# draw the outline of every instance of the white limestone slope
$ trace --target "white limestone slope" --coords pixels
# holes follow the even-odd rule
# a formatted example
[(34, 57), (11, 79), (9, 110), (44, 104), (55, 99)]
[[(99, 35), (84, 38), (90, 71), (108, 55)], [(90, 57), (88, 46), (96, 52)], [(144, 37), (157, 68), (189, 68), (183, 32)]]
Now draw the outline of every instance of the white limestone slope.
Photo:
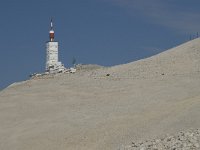
[(156, 137), (168, 133), (172, 133), (191, 128), (200, 128), (200, 76), (199, 70), (200, 50), (200, 39), (196, 39), (152, 57), (127, 64), (106, 68), (100, 68), (96, 70), (88, 70), (80, 71), (75, 74), (64, 74), (44, 79), (30, 80), (13, 85), (0, 92), (0, 149), (13, 150), (42, 150), (46, 149), (51, 150), (110, 150), (119, 148), (122, 144), (126, 145), (133, 141)]
[(123, 78), (150, 78), (159, 76), (163, 74), (172, 76), (175, 75), (189, 74), (193, 73), (198, 72), (200, 71), (200, 65), (199, 67), (200, 61), (200, 38), (193, 40), (171, 49), (151, 57), (134, 62), (133, 62), (126, 64), (113, 67), (108, 70), (116, 77)]

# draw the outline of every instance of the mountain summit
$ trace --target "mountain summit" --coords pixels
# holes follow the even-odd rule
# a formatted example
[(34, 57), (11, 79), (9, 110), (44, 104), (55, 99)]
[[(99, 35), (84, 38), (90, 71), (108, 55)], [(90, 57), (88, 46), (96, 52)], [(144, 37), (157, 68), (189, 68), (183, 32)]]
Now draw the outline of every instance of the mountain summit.
[(46, 149), (51, 150), (105, 150), (118, 149), (122, 144), (126, 144), (147, 138), (152, 138), (192, 128), (199, 128), (200, 124), (200, 71), (200, 39), (196, 39), (149, 58), (126, 64), (105, 68), (99, 67), (96, 69), (81, 69), (74, 74), (58, 74), (54, 76), (48, 76), (44, 78), (33, 79), (13, 84), (7, 88), (0, 92), (0, 149), (13, 150), (42, 150)]

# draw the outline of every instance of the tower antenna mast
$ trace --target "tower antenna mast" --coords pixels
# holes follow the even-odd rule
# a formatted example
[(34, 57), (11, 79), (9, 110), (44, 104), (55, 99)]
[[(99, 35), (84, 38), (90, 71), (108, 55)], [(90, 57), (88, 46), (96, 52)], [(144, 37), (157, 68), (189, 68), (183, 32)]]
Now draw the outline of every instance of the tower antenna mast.
[(51, 42), (55, 41), (54, 40), (54, 36), (53, 23), (53, 19), (51, 18), (50, 26), (49, 37)]

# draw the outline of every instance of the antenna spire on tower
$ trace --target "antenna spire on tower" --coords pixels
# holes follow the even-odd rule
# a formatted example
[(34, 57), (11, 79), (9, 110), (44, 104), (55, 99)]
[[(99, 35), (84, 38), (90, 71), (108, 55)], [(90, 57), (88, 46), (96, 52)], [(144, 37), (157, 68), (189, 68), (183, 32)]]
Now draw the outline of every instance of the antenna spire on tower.
[(53, 30), (53, 18), (51, 16), (51, 25), (50, 23), (51, 27), (51, 30)]
[(51, 28), (49, 32), (49, 37), (51, 42), (54, 41), (54, 36), (53, 23), (53, 19), (51, 18), (50, 26)]

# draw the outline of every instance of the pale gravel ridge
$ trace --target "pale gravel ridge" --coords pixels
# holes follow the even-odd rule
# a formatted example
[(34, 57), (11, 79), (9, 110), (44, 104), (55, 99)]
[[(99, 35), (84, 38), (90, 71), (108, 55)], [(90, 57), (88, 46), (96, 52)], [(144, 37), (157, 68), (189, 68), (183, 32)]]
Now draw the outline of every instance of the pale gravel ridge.
[(113, 77), (120, 78), (130, 78), (134, 79), (149, 78), (156, 78), (161, 76), (162, 75), (175, 76), (179, 76), (187, 74), (195, 73), (199, 73), (200, 71), (200, 52), (199, 45), (200, 47), (200, 42), (199, 38), (192, 41), (188, 42), (176, 47), (151, 57), (134, 62), (117, 66), (116, 66), (109, 68), (105, 68), (104, 71), (98, 71), (95, 73), (96, 77), (101, 77), (105, 75), (106, 73), (110, 73)]
[(200, 125), (200, 74), (199, 70), (200, 66), (200, 39), (196, 39), (152, 57), (127, 64), (106, 68), (90, 65), (74, 74), (59, 74), (55, 76), (48, 76), (44, 79), (28, 80), (20, 83), (16, 83), (0, 92), (0, 149), (5, 150), (56, 150), (115, 150), (122, 145), (129, 145), (133, 141), (143, 141), (146, 139), (155, 139), (164, 135), (168, 134), (172, 135), (181, 131), (186, 131), (191, 128), (199, 129)]

